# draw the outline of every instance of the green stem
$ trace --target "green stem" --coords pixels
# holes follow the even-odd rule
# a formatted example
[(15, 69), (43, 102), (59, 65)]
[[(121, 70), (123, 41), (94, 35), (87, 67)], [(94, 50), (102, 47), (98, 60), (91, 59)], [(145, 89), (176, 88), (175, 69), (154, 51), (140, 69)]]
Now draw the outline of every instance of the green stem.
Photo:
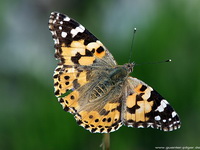
[(110, 133), (105, 133), (104, 135), (103, 133), (102, 147), (103, 150), (110, 150)]

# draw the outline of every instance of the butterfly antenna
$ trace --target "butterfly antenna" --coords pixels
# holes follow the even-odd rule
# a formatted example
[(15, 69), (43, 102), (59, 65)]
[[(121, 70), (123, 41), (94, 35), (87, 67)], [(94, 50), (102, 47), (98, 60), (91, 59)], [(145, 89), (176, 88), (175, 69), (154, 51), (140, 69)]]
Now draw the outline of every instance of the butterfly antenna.
[(129, 63), (131, 63), (131, 61), (133, 54), (133, 45), (136, 32), (136, 28), (134, 28), (133, 33), (132, 41), (131, 45), (130, 54)]
[(172, 60), (171, 59), (167, 59), (167, 60), (156, 62), (150, 62), (138, 64), (137, 63), (134, 65), (138, 65), (151, 64), (158, 64), (167, 62), (171, 62)]

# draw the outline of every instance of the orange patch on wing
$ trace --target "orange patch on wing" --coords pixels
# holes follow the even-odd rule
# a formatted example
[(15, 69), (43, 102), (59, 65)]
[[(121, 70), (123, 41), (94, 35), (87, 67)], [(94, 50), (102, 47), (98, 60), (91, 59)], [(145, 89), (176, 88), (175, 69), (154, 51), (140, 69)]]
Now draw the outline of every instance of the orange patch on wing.
[(78, 78), (77, 77), (78, 82), (80, 85), (81, 86), (89, 82), (87, 81), (86, 76), (86, 71), (82, 71), (84, 72), (81, 72)]
[(66, 47), (66, 45), (67, 44), (63, 43), (62, 42), (61, 47)]
[(96, 55), (99, 59), (100, 58), (104, 57), (106, 53), (105, 50), (100, 53), (96, 52), (95, 53), (95, 57)]
[(62, 54), (61, 52), (62, 56), (67, 57), (75, 56), (77, 53), (77, 52), (81, 54), (81, 55), (85, 55), (85, 48), (79, 48), (65, 47), (61, 47), (62, 50)]
[(134, 91), (137, 93), (144, 93), (140, 91), (140, 90), (142, 86), (142, 84), (138, 84), (138, 86), (134, 88)]
[[(59, 96), (66, 93), (66, 90), (69, 90), (74, 88), (74, 84), (73, 82), (76, 78), (79, 85), (80, 83), (80, 87), (81, 86), (87, 83), (88, 82), (86, 78), (87, 78), (86, 75), (86, 71), (79, 72), (79, 71), (74, 68), (62, 68), (61, 66), (62, 71), (55, 71), (54, 76), (54, 85), (55, 91), (59, 90), (59, 93), (56, 95)], [(58, 66), (56, 69), (59, 68)]]
[[(95, 51), (94, 55), (99, 58), (101, 58), (105, 56), (106, 54), (105, 49), (103, 45), (100, 41), (95, 41), (97, 42), (92, 42), (87, 45), (86, 48), (91, 51), (94, 50), (95, 50)], [(100, 48), (101, 47), (105, 50), (99, 53), (96, 51), (99, 47)]]
[(88, 123), (89, 123), (95, 118), (99, 118), (100, 116), (98, 112), (96, 111), (89, 111), (91, 112), (85, 111), (82, 111), (78, 113), (80, 114), (78, 115), (82, 116), (80, 118), (83, 122)]
[(144, 113), (145, 106), (144, 101), (140, 101), (136, 103), (140, 106), (140, 108), (135, 110), (137, 111), (135, 112), (136, 116), (136, 122), (141, 121), (145, 121), (145, 111)]
[(92, 62), (96, 59), (94, 57), (90, 57), (84, 56), (79, 59), (79, 64), (82, 65), (90, 65), (94, 63)]
[(76, 118), (82, 121), (84, 125), (88, 125), (94, 128), (97, 128), (99, 131), (101, 127), (104, 128), (110, 128), (112, 124), (119, 121), (120, 117), (120, 112), (117, 110), (113, 110), (115, 111), (110, 112), (106, 115), (100, 115), (99, 112), (95, 111), (87, 112), (89, 111), (82, 111), (78, 114), (82, 117), (78, 117)]
[[(62, 94), (66, 93), (66, 90), (73, 89), (74, 87), (74, 86), (73, 82), (76, 78), (79, 85), (80, 83), (80, 86), (82, 86), (87, 83), (88, 83), (87, 79), (86, 78), (86, 71), (80, 72), (79, 76), (77, 78), (77, 75), (79, 72), (73, 68), (69, 68), (67, 73), (64, 73), (60, 75), (60, 79), (59, 84), (61, 85), (60, 88), (61, 86), (60, 90)], [(53, 83), (58, 82), (58, 79), (55, 79), (57, 80)], [(66, 77), (68, 78), (70, 79), (66, 79)]]
[(115, 113), (113, 118), (115, 122), (119, 121), (121, 116), (120, 117), (120, 112), (116, 110), (115, 109)]
[(89, 50), (92, 51), (93, 49), (97, 50), (95, 49), (99, 48), (99, 44), (96, 42), (92, 42), (90, 43), (85, 47)]
[(68, 107), (77, 107), (78, 106), (79, 92), (77, 91), (73, 91), (72, 93), (62, 98), (66, 101), (67, 101), (66, 104)]
[(136, 104), (136, 97), (137, 93), (135, 93), (127, 97), (126, 103), (127, 107), (131, 108), (132, 107)]
[(64, 64), (69, 65), (73, 65), (75, 64), (71, 61), (71, 57), (64, 57)]
[(147, 100), (144, 100), (145, 108), (145, 113), (149, 113), (152, 109), (153, 103), (153, 101), (148, 102)]
[(80, 115), (82, 119), (84, 119), (88, 113), (88, 111), (83, 111), (79, 112), (79, 114)]
[[(84, 44), (84, 40), (81, 40), (77, 41), (72, 41), (71, 45), (68, 47), (65, 46), (65, 44), (62, 44), (61, 51), (62, 49), (61, 55), (62, 55), (64, 59), (64, 63), (67, 65), (74, 65), (74, 64), (71, 59), (71, 57), (76, 56), (77, 52), (78, 53), (82, 55), (86, 55), (86, 46)], [(83, 60), (78, 60), (82, 62), (80, 63), (83, 63)]]
[(142, 101), (138, 101), (137, 103), (140, 107), (138, 110), (137, 108), (135, 113), (136, 117), (136, 122), (141, 121), (147, 121), (148, 117), (145, 117), (145, 114), (151, 111), (153, 103), (154, 102), (149, 102), (146, 100)]
[(144, 91), (144, 95), (142, 95), (142, 98), (146, 100), (149, 99), (150, 95), (151, 97), (151, 91), (154, 90), (149, 87), (146, 87), (148, 88)]
[[(102, 125), (106, 126), (110, 126), (114, 123), (118, 121), (120, 117), (120, 112), (117, 110), (115, 110), (109, 113), (107, 114), (109, 115), (103, 116), (102, 117), (102, 123), (101, 121)], [(106, 120), (104, 123), (103, 120), (105, 117), (106, 119)], [(114, 116), (116, 117), (113, 117)]]
[(70, 47), (75, 48), (85, 48), (84, 41), (85, 40), (80, 40), (78, 41), (72, 41), (71, 45), (70, 46)]
[(126, 113), (124, 118), (127, 120), (134, 120), (135, 121), (136, 114), (135, 116), (135, 114), (127, 113), (129, 112)]
[(75, 91), (70, 94), (64, 97), (60, 98), (60, 99), (64, 100), (64, 102), (61, 102), (61, 104), (63, 107), (64, 110), (67, 106), (69, 109), (67, 111), (71, 113), (75, 113), (75, 110), (78, 110), (80, 106), (79, 107), (78, 101), (79, 97), (79, 93), (76, 91)]
[[(68, 73), (64, 73), (60, 75), (59, 87), (61, 94), (67, 93), (66, 92), (67, 88), (68, 90), (73, 88), (73, 80), (77, 77), (75, 75), (77, 74)], [(69, 76), (69, 80), (67, 80), (66, 81), (65, 76)]]
[(101, 58), (105, 56), (106, 54), (106, 49), (103, 44), (99, 41), (95, 41), (99, 44), (99, 47), (97, 49), (100, 47), (101, 47), (105, 50), (100, 53), (97, 53), (95, 50), (95, 55), (99, 58)]

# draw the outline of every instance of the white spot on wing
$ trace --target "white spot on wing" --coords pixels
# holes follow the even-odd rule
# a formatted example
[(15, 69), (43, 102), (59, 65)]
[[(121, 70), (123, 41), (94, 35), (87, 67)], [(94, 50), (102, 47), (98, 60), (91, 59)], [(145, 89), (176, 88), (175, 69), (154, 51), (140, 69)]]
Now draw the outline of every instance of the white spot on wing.
[(150, 91), (154, 91), (153, 90), (149, 85), (148, 89), (149, 87)]
[(82, 33), (86, 30), (85, 29), (82, 25), (80, 25), (74, 29), (72, 29), (70, 33), (72, 34), (72, 37), (75, 37), (79, 32)]
[(140, 125), (139, 124), (138, 128), (144, 128), (144, 126)]
[(53, 39), (55, 44), (59, 44), (59, 40), (54, 38), (55, 39)]
[(50, 25), (53, 21), (51, 18), (49, 21)]
[(55, 35), (55, 32), (54, 31), (50, 31), (52, 35)]
[(173, 131), (173, 127), (171, 127), (170, 126), (169, 131)]
[(84, 26), (80, 25), (79, 27), (82, 31), (83, 33), (85, 29), (85, 27)]
[(70, 33), (71, 33), (73, 38), (74, 37), (76, 36), (78, 32), (74, 29), (72, 29)]
[(56, 20), (60, 19), (59, 18), (59, 14), (60, 16), (59, 12), (56, 17)]
[(153, 123), (148, 123), (147, 126), (148, 127), (154, 128)]
[(170, 104), (166, 101), (168, 100), (163, 99), (162, 101), (167, 104)]
[(163, 131), (168, 131), (168, 128), (163, 128)]
[(64, 39), (67, 35), (67, 33), (66, 32), (62, 32), (61, 35)]
[[(158, 106), (158, 107), (155, 111), (163, 112), (166, 107), (168, 103), (166, 100), (162, 100), (160, 104), (160, 106)], [(167, 102), (167, 103), (166, 104), (166, 102)]]
[(64, 19), (64, 21), (68, 21), (66, 22), (70, 21), (70, 18), (66, 16)]
[(157, 121), (161, 120), (160, 116), (155, 116), (155, 120)]
[(176, 112), (174, 110), (172, 113), (172, 117), (173, 119), (176, 115)]
[(177, 121), (174, 121), (173, 124), (177, 124)]
[(56, 22), (56, 20), (53, 20), (53, 24), (57, 23)]
[(160, 105), (156, 110), (156, 111), (163, 112), (164, 110), (164, 108)]

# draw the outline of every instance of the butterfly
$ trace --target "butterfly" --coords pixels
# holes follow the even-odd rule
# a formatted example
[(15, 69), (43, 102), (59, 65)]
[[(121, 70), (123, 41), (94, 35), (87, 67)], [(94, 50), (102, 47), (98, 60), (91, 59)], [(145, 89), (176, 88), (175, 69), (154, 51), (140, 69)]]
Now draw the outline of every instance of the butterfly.
[(107, 133), (115, 131), (123, 125), (136, 128), (146, 128), (150, 127), (166, 131), (171, 131), (180, 128), (180, 120), (178, 115), (166, 100), (157, 92), (151, 87), (142, 81), (134, 77), (128, 76), (133, 70), (135, 63), (129, 63), (122, 65), (118, 65), (112, 55), (104, 45), (92, 34), (83, 26), (68, 16), (57, 12), (52, 12), (49, 19), (49, 30), (51, 31), (55, 46), (55, 58), (60, 61), (53, 74), (54, 82), (55, 96), (57, 97), (64, 110), (73, 114), (78, 124), (93, 133)]

